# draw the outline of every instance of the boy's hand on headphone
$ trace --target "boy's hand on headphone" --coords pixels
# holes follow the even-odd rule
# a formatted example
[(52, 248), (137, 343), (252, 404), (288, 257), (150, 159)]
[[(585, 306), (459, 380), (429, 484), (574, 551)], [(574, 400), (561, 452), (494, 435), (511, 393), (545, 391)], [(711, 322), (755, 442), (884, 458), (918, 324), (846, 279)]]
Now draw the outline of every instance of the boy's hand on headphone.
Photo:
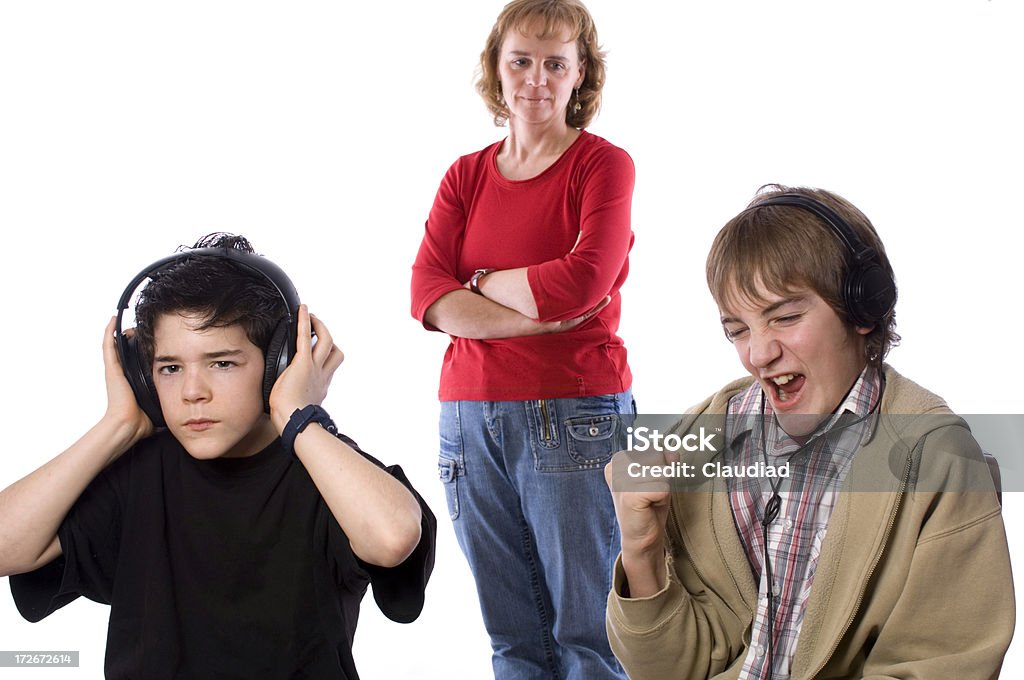
[[(270, 395), (271, 418), (278, 432), (282, 432), (293, 412), (311, 404), (321, 404), (326, 396), (332, 377), (345, 358), (342, 350), (335, 345), (328, 329), (318, 318), (308, 312), (307, 306), (303, 304), (298, 310), (296, 353), (288, 367), (277, 380)], [(316, 343), (312, 342), (315, 333)]]
[[(110, 420), (119, 426), (129, 428), (130, 445), (153, 434), (154, 428), (152, 423), (139, 406), (130, 385), (124, 375), (115, 345), (114, 332), (116, 325), (116, 317), (112, 317), (106, 328), (102, 346), (107, 397), (107, 407), (104, 418)], [(127, 334), (134, 333), (130, 329)]]

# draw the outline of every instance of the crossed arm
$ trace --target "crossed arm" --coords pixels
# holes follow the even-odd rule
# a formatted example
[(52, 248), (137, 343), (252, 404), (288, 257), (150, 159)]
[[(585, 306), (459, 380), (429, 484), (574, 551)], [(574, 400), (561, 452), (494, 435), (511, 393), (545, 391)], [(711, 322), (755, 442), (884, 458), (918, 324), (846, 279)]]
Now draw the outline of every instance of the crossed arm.
[[(579, 234), (573, 247), (562, 256), (528, 267), (515, 267), (491, 272), (478, 279), (479, 296), (467, 289), (462, 254), (475, 171), (457, 163), (447, 173), (436, 196), (413, 270), (412, 292), (414, 316), (432, 328), (465, 339), (497, 339), (568, 331), (596, 315), (610, 302), (617, 289), (617, 281), (625, 277), (625, 263), (633, 239), (630, 227), (630, 201), (633, 183), (632, 161), (622, 152), (609, 152), (588, 166), (576, 197), (579, 203)], [(481, 261), (477, 266), (495, 266)]]
[[(491, 300), (481, 286), (482, 296), (465, 289), (454, 290), (443, 295), (427, 309), (423, 319), (430, 325), (456, 337), (471, 339), (490, 339), (527, 336), (563, 332), (575, 327), (594, 316), (609, 303), (611, 298), (607, 296), (596, 306), (578, 317), (565, 321), (540, 322), (520, 311)], [(513, 273), (519, 270), (507, 270), (490, 274), (483, 278)]]

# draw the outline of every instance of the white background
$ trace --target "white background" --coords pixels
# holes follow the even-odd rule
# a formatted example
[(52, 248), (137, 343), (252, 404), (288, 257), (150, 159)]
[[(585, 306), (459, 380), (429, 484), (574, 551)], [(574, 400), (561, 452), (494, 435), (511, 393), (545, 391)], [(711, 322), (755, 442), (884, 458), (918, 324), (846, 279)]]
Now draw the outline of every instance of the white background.
[[(0, 5), (0, 220), (5, 258), (0, 274), (4, 319), (0, 355), (6, 357), (0, 404), (7, 444), (0, 456), (0, 488), (32, 470), (76, 440), (104, 411), (100, 337), (124, 284), (146, 264), (212, 230), (241, 232), (292, 275), (305, 301), (326, 321), (348, 356), (326, 404), (344, 429), (380, 458), (401, 463), (439, 516), (438, 562), (421, 619), (408, 627), (384, 621), (367, 598), (355, 647), (363, 678), (488, 678), (489, 654), (470, 575), (456, 546), (436, 476), (436, 383), (446, 337), (425, 332), (409, 315), (408, 273), (437, 184), (453, 159), (501, 138), (471, 86), (477, 57), (502, 2), (471, 0), (426, 3), (208, 2), (11, 2)], [(965, 413), (1024, 413), (1020, 365), (1021, 215), (1024, 104), (1020, 97), (1024, 6), (1010, 0), (629, 2), (590, 0), (609, 62), (604, 110), (590, 129), (629, 151), (638, 168), (632, 224), (636, 234), (622, 322), (642, 412), (679, 412), (743, 370), (718, 328), (716, 311), (703, 282), (703, 261), (714, 234), (766, 182), (815, 185), (846, 195), (873, 220), (888, 248), (900, 284), (899, 329), (905, 339), (889, 361)], [(107, 608), (79, 600), (38, 625), (21, 621), (3, 583), (0, 587), (0, 650), (81, 650), (79, 670), (2, 670), (3, 678), (95, 678), (101, 675)], [(1024, 575), (1024, 504), (1018, 493), (1005, 496), (1005, 518), (1017, 573)], [(1024, 643), (1016, 642), (1007, 656), (1004, 678), (1024, 674)]]

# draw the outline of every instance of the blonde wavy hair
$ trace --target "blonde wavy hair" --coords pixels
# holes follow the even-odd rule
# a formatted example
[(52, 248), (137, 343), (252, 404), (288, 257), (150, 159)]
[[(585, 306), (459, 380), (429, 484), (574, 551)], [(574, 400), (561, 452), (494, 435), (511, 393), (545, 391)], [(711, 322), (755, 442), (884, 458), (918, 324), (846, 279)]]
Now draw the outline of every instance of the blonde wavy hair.
[(516, 30), (525, 36), (527, 28), (540, 27), (536, 37), (542, 40), (560, 36), (563, 30), (568, 29), (570, 40), (576, 42), (581, 64), (585, 71), (584, 80), (578, 89), (579, 110), (575, 112), (576, 96), (571, 99), (566, 111), (566, 124), (579, 129), (588, 126), (600, 109), (601, 95), (605, 80), (605, 54), (600, 47), (594, 22), (587, 8), (577, 0), (514, 0), (505, 6), (495, 23), (480, 57), (480, 69), (476, 84), (476, 88), (492, 115), (496, 126), (504, 126), (510, 117), (501, 90), (498, 69), (498, 58), (504, 38), (510, 30)]

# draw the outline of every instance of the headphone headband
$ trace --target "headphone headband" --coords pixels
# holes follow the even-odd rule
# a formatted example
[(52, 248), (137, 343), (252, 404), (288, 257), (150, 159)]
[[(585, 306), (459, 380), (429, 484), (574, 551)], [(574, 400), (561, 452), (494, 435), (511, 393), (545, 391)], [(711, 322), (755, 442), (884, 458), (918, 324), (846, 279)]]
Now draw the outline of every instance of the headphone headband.
[(263, 347), (265, 363), (265, 372), (262, 390), (265, 411), (269, 413), (269, 395), (277, 378), (285, 369), (295, 353), (299, 297), (293, 283), (281, 268), (264, 257), (228, 247), (208, 247), (186, 250), (157, 260), (139, 272), (126, 287), (118, 302), (115, 330), (115, 343), (125, 376), (131, 386), (139, 405), (156, 427), (164, 427), (165, 423), (151, 374), (152, 367), (147, 365), (135, 336), (125, 336), (122, 326), (123, 316), (141, 283), (162, 271), (192, 258), (217, 258), (232, 262), (267, 281), (275, 290), (285, 305), (286, 313), (278, 322), (272, 333), (267, 347)]
[(751, 207), (756, 208), (773, 205), (786, 205), (801, 208), (816, 215), (820, 219), (831, 227), (836, 235), (844, 244), (849, 255), (857, 262), (862, 262), (879, 259), (874, 249), (863, 242), (845, 219), (829, 206), (817, 200), (801, 194), (789, 193), (784, 193), (769, 198)]
[[(285, 303), (289, 313), (296, 313), (299, 305), (298, 294), (291, 280), (279, 266), (262, 256), (226, 247), (206, 247), (182, 251), (160, 259), (152, 263), (137, 274), (127, 286), (118, 303), (118, 311), (122, 312), (126, 310), (134, 293), (141, 282), (166, 268), (193, 257), (217, 257), (232, 261), (263, 277), (272, 284)], [(120, 313), (117, 324), (120, 331)]]
[(844, 245), (847, 256), (847, 272), (840, 292), (848, 319), (854, 326), (871, 327), (886, 323), (885, 318), (894, 308), (897, 295), (896, 285), (890, 273), (882, 264), (881, 258), (876, 250), (861, 239), (847, 221), (832, 208), (819, 200), (806, 195), (791, 192), (773, 195), (747, 208), (750, 211), (774, 205), (796, 207), (811, 213), (824, 222)]

